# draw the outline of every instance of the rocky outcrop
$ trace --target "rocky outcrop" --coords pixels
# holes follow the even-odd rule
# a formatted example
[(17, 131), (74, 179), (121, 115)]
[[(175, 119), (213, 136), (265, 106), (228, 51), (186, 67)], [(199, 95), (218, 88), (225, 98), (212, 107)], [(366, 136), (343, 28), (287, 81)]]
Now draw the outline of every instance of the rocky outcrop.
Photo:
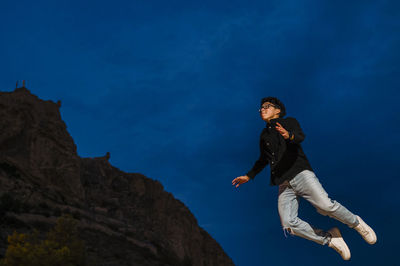
[(0, 255), (4, 255), (6, 248), (6, 237), (14, 231), (29, 232), (35, 227), (43, 231), (53, 226), (58, 216), (64, 213), (70, 213), (78, 220), (81, 231), (81, 238), (85, 240), (89, 254), (97, 259), (97, 265), (233, 265), (232, 260), (226, 255), (221, 247), (206, 231), (199, 227), (196, 219), (186, 206), (163, 188), (161, 183), (137, 173), (126, 173), (112, 166), (108, 161), (110, 154), (95, 158), (82, 158), (78, 156), (76, 146), (59, 112), (60, 102), (45, 101), (30, 93), (24, 86), (12, 92), (0, 92), (0, 224), (1, 228)]

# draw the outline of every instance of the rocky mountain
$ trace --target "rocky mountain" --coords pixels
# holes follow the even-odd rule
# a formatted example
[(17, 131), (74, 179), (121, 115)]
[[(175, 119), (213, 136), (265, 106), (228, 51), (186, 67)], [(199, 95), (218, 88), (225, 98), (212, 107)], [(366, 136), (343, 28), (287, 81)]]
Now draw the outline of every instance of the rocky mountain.
[(161, 183), (137, 173), (126, 173), (112, 166), (108, 161), (109, 155), (93, 158), (81, 158), (77, 153), (77, 148), (62, 119), (59, 110), (61, 103), (41, 100), (23, 86), (12, 92), (0, 92), (0, 228), (0, 256), (4, 256), (7, 246), (7, 237), (15, 230), (19, 232), (30, 232), (34, 228), (44, 231), (53, 226), (57, 218), (64, 213), (70, 213), (78, 220), (82, 238), (86, 243), (88, 253), (99, 259), (97, 265), (233, 265), (232, 261), (214, 239), (198, 225), (197, 220), (185, 205), (164, 189)]

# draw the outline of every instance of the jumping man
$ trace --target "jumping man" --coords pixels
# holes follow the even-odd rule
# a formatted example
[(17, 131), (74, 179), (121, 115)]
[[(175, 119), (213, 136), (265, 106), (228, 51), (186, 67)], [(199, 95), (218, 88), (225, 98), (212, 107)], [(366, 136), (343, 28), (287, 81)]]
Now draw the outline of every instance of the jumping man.
[(260, 155), (253, 167), (246, 175), (235, 178), (232, 183), (236, 188), (252, 179), (269, 164), (271, 169), (270, 176), (270, 185), (279, 186), (278, 209), (283, 231), (287, 230), (290, 234), (302, 237), (322, 245), (327, 245), (339, 253), (344, 260), (349, 260), (351, 256), (350, 250), (341, 235), (337, 226), (327, 231), (316, 228), (312, 226), (298, 217), (299, 195), (311, 203), (321, 215), (332, 217), (354, 229), (370, 244), (374, 244), (377, 240), (375, 232), (359, 216), (352, 213), (337, 201), (330, 199), (315, 174), (301, 146), (305, 136), (297, 120), (292, 117), (282, 118), (286, 115), (285, 107), (281, 101), (274, 97), (266, 97), (261, 100), (260, 116), (266, 122), (266, 126), (260, 134)]

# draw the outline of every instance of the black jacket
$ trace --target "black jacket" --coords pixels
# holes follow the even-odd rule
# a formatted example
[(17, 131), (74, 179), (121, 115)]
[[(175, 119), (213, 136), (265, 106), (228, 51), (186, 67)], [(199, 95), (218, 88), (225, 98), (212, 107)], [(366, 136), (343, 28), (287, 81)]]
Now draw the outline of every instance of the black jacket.
[[(300, 172), (306, 169), (313, 171), (309, 162), (302, 149), (300, 143), (304, 140), (305, 136), (297, 120), (291, 117), (281, 118), (271, 119), (270, 121), (263, 130), (260, 136), (260, 157), (255, 163), (253, 167), (246, 175), (252, 179), (269, 164), (271, 169), (270, 182), (271, 186), (280, 184), (286, 180), (290, 180)], [(280, 123), (290, 134), (290, 138), (285, 140), (276, 128), (276, 122)]]

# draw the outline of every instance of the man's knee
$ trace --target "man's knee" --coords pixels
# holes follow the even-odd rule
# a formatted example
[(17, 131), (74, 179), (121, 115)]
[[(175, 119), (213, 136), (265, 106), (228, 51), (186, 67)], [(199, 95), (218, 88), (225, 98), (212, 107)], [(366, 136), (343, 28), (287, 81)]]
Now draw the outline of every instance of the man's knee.
[(281, 220), (282, 228), (288, 232), (293, 235), (294, 234), (292, 228), (296, 227), (298, 223), (297, 218), (293, 219), (291, 219), (287, 218), (289, 219), (283, 219)]
[(337, 202), (334, 200), (327, 198), (329, 199), (325, 200), (318, 202), (319, 203), (315, 205), (315, 207), (319, 213), (326, 216), (333, 212), (337, 210), (338, 206)]
[(289, 233), (290, 235), (294, 235), (294, 234), (291, 228), (289, 227), (283, 227), (283, 229), (285, 237), (287, 237), (287, 234), (285, 233)]

